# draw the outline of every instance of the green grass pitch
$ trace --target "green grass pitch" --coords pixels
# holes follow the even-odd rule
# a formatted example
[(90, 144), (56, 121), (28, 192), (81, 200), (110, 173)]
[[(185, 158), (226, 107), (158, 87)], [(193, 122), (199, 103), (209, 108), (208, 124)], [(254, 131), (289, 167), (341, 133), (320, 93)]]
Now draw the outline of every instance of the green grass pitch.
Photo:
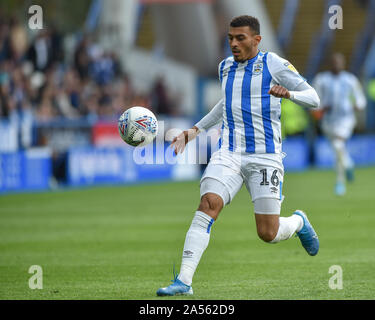
[[(44, 193), (5, 195), (0, 196), (0, 299), (161, 299), (154, 294), (159, 287), (169, 285), (174, 262), (178, 271), (185, 235), (199, 201), (199, 182), (188, 182), (116, 187), (105, 187)], [(202, 258), (193, 282), (194, 297), (174, 297), (162, 299), (375, 299), (375, 216), (374, 183), (375, 167), (356, 170), (356, 181), (348, 187), (347, 196), (338, 199), (333, 193), (334, 171), (312, 171), (301, 173), (287, 173), (284, 180), (282, 216), (289, 216), (295, 208), (305, 209), (319, 236), (321, 245), (318, 256), (309, 257), (295, 237), (277, 244), (266, 244), (257, 237), (251, 200), (244, 186), (229, 207), (225, 208), (212, 228), (210, 244)], [(43, 290), (31, 290), (27, 284), (31, 275), (27, 272), (31, 265), (40, 265), (43, 270)], [(328, 272), (331, 265), (340, 265), (343, 271), (343, 290), (333, 290), (327, 285), (332, 274)]]

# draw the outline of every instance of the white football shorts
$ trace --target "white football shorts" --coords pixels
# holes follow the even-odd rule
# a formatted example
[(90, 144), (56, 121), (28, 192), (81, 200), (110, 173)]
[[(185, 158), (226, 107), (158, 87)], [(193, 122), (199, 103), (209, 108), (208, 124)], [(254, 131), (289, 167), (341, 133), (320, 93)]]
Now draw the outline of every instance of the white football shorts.
[(352, 119), (342, 119), (344, 120), (333, 122), (323, 121), (322, 124), (322, 130), (325, 136), (326, 136), (330, 139), (339, 138), (346, 140), (350, 138), (352, 136), (356, 121)]
[[(202, 176), (201, 181), (201, 196), (208, 192), (218, 193), (223, 199), (225, 205), (231, 202), (244, 183), (251, 197), (253, 202), (259, 199), (275, 199), (279, 201), (280, 206), (283, 199), (282, 190), (284, 171), (282, 160), (286, 153), (278, 154), (241, 154), (219, 149), (212, 156)], [(225, 194), (229, 194), (229, 197), (222, 197), (223, 192), (216, 192), (207, 189), (208, 184), (202, 182), (208, 178), (214, 179), (220, 182), (219, 186), (223, 186), (226, 190)]]

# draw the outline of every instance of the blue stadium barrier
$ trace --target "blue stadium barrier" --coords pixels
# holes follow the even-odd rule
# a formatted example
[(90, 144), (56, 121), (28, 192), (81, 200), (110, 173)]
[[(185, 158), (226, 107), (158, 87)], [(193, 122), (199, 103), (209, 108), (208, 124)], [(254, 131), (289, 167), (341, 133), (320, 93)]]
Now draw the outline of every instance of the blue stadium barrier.
[[(76, 147), (69, 149), (67, 157), (67, 181), (70, 186), (82, 186), (100, 184), (126, 184), (144, 182), (182, 180), (196, 179), (199, 175), (199, 167), (196, 165), (184, 165), (169, 163), (164, 159), (164, 154), (173, 152), (167, 143), (156, 148), (156, 143), (150, 145), (151, 153), (153, 159), (152, 163), (137, 163), (134, 159), (134, 148), (130, 147)], [(157, 152), (159, 157), (159, 164), (157, 161)]]
[[(369, 166), (375, 164), (375, 135), (355, 135), (349, 140), (347, 144), (348, 150), (351, 156), (354, 161), (356, 166)], [(315, 164), (317, 168), (333, 168), (335, 161), (335, 155), (333, 150), (328, 140), (325, 137), (321, 137), (316, 140), (314, 147), (315, 159)]]
[(49, 188), (49, 183), (52, 173), (52, 165), (50, 151), (43, 149), (29, 149), (31, 150), (11, 153), (0, 153), (0, 193), (9, 192), (45, 190)]
[[(154, 142), (152, 152), (152, 164), (142, 163), (135, 163), (134, 158), (134, 148), (128, 147), (73, 147), (68, 151), (67, 160), (67, 170), (68, 186), (82, 186), (102, 184), (126, 184), (142, 182), (186, 180), (199, 178), (199, 165), (186, 165), (182, 163), (172, 164), (166, 162), (164, 156), (172, 152), (168, 142), (156, 148)], [(44, 190), (48, 189), (52, 173), (52, 163), (49, 149), (38, 148), (25, 151), (10, 153), (0, 153), (0, 193)], [(284, 159), (284, 166), (286, 171), (302, 171), (309, 168), (309, 149), (306, 140), (302, 137), (289, 137), (283, 141), (283, 150), (287, 155)], [(357, 166), (366, 166), (375, 165), (375, 135), (353, 136), (348, 142), (348, 149)], [(334, 167), (335, 156), (328, 140), (323, 137), (318, 137), (314, 143), (315, 161), (315, 167), (323, 169)], [(156, 158), (162, 155), (161, 164), (156, 164)], [(192, 145), (192, 150), (196, 147)]]
[(283, 161), (285, 171), (302, 171), (307, 169), (309, 165), (309, 152), (308, 145), (305, 138), (301, 137), (289, 137), (284, 140), (282, 146), (282, 150), (287, 154)]

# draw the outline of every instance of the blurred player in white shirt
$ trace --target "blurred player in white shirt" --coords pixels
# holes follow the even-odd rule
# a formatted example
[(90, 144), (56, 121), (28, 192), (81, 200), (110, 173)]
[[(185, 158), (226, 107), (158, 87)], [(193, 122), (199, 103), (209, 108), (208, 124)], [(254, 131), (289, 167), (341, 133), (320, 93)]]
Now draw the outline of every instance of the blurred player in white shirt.
[(366, 105), (366, 99), (360, 84), (356, 76), (344, 70), (345, 66), (345, 57), (340, 53), (334, 53), (331, 58), (331, 70), (317, 74), (313, 81), (313, 85), (317, 92), (321, 100), (321, 106), (323, 113), (321, 127), (324, 134), (329, 140), (335, 152), (336, 158), (336, 169), (337, 175), (335, 189), (336, 195), (344, 195), (346, 191), (345, 180), (352, 181), (354, 178), (354, 163), (350, 156), (346, 146), (346, 141), (351, 137), (356, 124), (355, 109), (360, 110), (364, 109)]
[(259, 237), (267, 243), (275, 243), (289, 239), (295, 232), (309, 255), (317, 255), (319, 248), (319, 241), (317, 235), (304, 212), (297, 210), (288, 217), (280, 217), (283, 179), (284, 174), (280, 119), (281, 111), (281, 98), (290, 99), (300, 105), (313, 108), (319, 106), (319, 97), (315, 91), (288, 61), (271, 52), (260, 52), (257, 46), (261, 40), (259, 22), (255, 17), (241, 16), (231, 20), (228, 37), (233, 56), (226, 58), (219, 64), (218, 71), (223, 97), (203, 119), (190, 129), (185, 131), (173, 140), (172, 145), (176, 154), (183, 152), (186, 144), (197, 136), (201, 131), (206, 130), (218, 123), (222, 124), (220, 147), (213, 155), (201, 179), (200, 190), (201, 197), (199, 205), (185, 239), (180, 272), (174, 279), (170, 286), (157, 290), (157, 295), (161, 296), (193, 293), (191, 285), (193, 276), (202, 255), (208, 244), (212, 227), (223, 207), (229, 204), (244, 183), (250, 194), (254, 205), (256, 226)]

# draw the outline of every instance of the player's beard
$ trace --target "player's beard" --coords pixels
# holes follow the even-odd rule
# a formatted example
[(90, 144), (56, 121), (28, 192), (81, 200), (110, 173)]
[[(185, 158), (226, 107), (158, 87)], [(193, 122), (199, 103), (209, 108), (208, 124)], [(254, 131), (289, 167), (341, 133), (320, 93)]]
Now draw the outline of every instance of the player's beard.
[[(233, 51), (232, 49), (232, 54), (235, 61), (238, 62), (241, 60), (242, 56), (242, 51), (237, 49)], [(240, 54), (238, 55), (236, 57), (236, 54)]]
[(257, 51), (256, 45), (255, 47), (251, 41), (250, 46), (242, 48), (243, 49), (238, 49), (236, 50), (240, 53), (239, 54), (237, 57), (233, 54), (233, 50), (232, 52), (234, 59), (237, 62), (244, 62), (252, 58), (252, 52)]
[(238, 62), (242, 62), (243, 60), (239, 57), (241, 56), (237, 56), (233, 55), (235, 61)]
[(250, 59), (251, 58), (250, 56), (252, 51), (249, 49), (248, 51), (247, 49), (245, 53), (243, 50), (240, 50), (239, 53), (241, 53), (237, 56), (233, 55), (234, 59), (236, 62), (240, 62), (241, 63), (246, 61)]

